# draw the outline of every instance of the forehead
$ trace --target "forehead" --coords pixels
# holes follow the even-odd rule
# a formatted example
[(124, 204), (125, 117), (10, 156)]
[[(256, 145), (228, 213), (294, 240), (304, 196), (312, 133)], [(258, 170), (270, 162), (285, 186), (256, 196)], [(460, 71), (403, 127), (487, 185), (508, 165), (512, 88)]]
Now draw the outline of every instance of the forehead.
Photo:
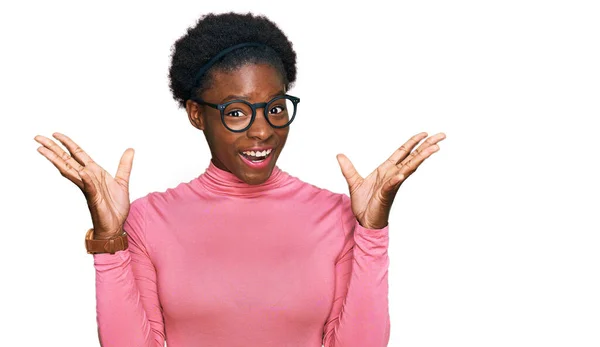
[(212, 82), (210, 88), (206, 91), (205, 98), (207, 99), (220, 101), (231, 95), (243, 96), (250, 101), (259, 102), (270, 96), (279, 92), (285, 92), (285, 87), (283, 79), (277, 69), (267, 64), (246, 64), (232, 71), (216, 71), (212, 73)]

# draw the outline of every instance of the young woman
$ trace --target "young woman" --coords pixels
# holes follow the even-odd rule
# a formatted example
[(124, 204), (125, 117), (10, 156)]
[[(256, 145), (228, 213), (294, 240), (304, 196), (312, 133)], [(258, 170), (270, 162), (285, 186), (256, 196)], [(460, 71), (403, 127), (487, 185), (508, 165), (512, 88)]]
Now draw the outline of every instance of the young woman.
[(443, 132), (427, 138), (427, 132), (414, 135), (367, 177), (361, 177), (346, 156), (338, 155), (339, 164), (349, 187), (349, 196), (318, 188), (279, 169), (275, 164), (285, 145), (290, 125), (297, 114), (300, 98), (287, 93), (296, 77), (296, 56), (291, 44), (281, 30), (265, 17), (246, 14), (225, 13), (205, 15), (175, 43), (170, 70), (170, 85), (174, 97), (186, 111), (192, 125), (203, 132), (212, 155), (208, 168), (196, 178), (164, 192), (153, 192), (130, 203), (128, 187), (134, 152), (127, 148), (121, 159), (114, 179), (70, 138), (60, 133), (52, 135), (68, 149), (68, 154), (51, 139), (39, 135), (34, 138), (42, 145), (38, 150), (85, 194), (94, 224), (86, 235), (86, 248), (93, 254), (96, 274), (98, 336), (103, 346), (163, 346), (166, 340), (169, 347), (210, 346), (279, 346), (374, 347), (387, 345), (390, 333), (388, 302), (388, 218), (394, 198), (402, 182), (413, 173), (422, 162), (438, 149), (437, 143), (446, 137)]

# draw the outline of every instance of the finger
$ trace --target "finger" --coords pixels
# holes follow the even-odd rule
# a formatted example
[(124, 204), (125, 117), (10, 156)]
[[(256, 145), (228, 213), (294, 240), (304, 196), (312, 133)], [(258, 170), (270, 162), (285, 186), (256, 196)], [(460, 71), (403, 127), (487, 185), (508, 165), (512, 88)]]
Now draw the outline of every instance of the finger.
[(83, 189), (82, 189), (88, 201), (88, 204), (92, 204), (91, 198), (95, 196), (97, 196), (98, 192), (96, 184), (94, 184), (93, 178), (89, 173), (87, 170), (82, 170), (80, 173), (82, 179), (83, 185)]
[(404, 159), (401, 163), (397, 163), (396, 165), (400, 167), (406, 163), (410, 162), (414, 158), (418, 156), (425, 150), (431, 146), (438, 143), (439, 142), (444, 139), (445, 139), (445, 134), (443, 133), (439, 133), (430, 137), (421, 144), (416, 150), (412, 151), (410, 155)]
[(338, 154), (336, 157), (340, 166), (342, 173), (351, 189), (353, 187), (362, 180), (362, 178), (355, 168), (351, 161), (343, 154)]
[(433, 144), (423, 150), (416, 156), (411, 158), (405, 162), (399, 167), (400, 173), (407, 177), (411, 175), (421, 164), (422, 162), (434, 153), (439, 150), (439, 146), (437, 144)]
[(128, 148), (121, 157), (117, 172), (115, 176), (115, 180), (128, 189), (130, 174), (132, 169), (132, 165), (134, 156), (134, 148)]
[(422, 162), (438, 150), (440, 149), (437, 143), (445, 138), (445, 133), (439, 133), (431, 137), (414, 151), (411, 154), (405, 161), (403, 165), (397, 165), (397, 169), (391, 174), (389, 179), (383, 184), (382, 189), (383, 196), (389, 196), (393, 197), (404, 180), (413, 173)]
[(38, 143), (44, 145), (48, 149), (58, 156), (62, 161), (72, 167), (77, 171), (82, 171), (80, 170), (84, 167), (66, 152), (58, 145), (52, 140), (43, 136), (39, 135), (34, 138)]
[(66, 135), (56, 132), (52, 135), (58, 140), (68, 149), (71, 154), (80, 165), (86, 166), (89, 164), (95, 162), (91, 158), (85, 151)]
[(406, 178), (404, 174), (398, 170), (399, 171), (395, 173), (383, 184), (381, 194), (382, 201), (385, 203), (391, 203), (393, 200), (401, 184)]
[(422, 140), (427, 137), (427, 132), (423, 132), (413, 136), (405, 143), (400, 147), (388, 158), (386, 162), (386, 166), (397, 165), (397, 163), (405, 158), (412, 150), (416, 144), (417, 144)]
[(43, 146), (38, 147), (38, 152), (48, 159), (58, 169), (62, 176), (68, 179), (75, 184), (81, 189), (83, 189), (83, 183), (80, 175), (78, 171), (77, 171), (67, 163), (59, 157), (53, 151)]

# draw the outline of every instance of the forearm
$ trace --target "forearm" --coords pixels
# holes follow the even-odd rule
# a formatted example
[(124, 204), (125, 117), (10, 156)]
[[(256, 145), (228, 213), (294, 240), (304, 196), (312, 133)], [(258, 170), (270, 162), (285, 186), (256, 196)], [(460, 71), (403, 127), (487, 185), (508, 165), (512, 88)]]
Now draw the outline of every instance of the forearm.
[[(112, 255), (107, 253), (94, 255), (94, 265), (96, 272), (96, 280), (97, 320), (100, 340), (102, 345), (119, 347), (133, 346), (162, 347), (164, 343), (164, 334), (162, 330), (152, 329), (152, 325), (162, 327), (162, 321), (156, 321), (152, 323), (151, 319), (144, 306), (144, 301), (134, 275), (131, 254), (129, 249), (124, 251), (120, 251)], [(139, 263), (135, 266), (149, 266)], [(147, 271), (154, 271), (152, 268)]]
[(390, 324), (388, 294), (388, 274), (389, 260), (387, 251), (388, 247), (388, 227), (373, 230), (363, 228), (356, 222), (353, 236), (355, 243), (352, 253), (352, 270), (350, 275), (346, 297), (337, 324), (332, 333), (325, 340), (325, 347), (360, 347), (364, 346), (379, 347), (387, 346), (390, 334)]

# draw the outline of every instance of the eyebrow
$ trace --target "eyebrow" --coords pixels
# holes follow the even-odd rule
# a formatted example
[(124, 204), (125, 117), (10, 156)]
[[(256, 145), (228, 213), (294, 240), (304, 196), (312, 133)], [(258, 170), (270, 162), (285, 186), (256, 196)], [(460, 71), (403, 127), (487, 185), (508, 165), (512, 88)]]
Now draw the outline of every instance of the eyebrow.
[[(231, 100), (237, 99), (248, 100), (249, 98), (248, 96), (231, 94), (229, 95), (223, 99), (222, 99), (220, 103), (223, 103), (228, 101)], [(284, 90), (281, 90), (277, 92), (273, 94), (271, 94), (268, 98), (269, 100), (279, 95), (283, 95), (285, 94)]]

